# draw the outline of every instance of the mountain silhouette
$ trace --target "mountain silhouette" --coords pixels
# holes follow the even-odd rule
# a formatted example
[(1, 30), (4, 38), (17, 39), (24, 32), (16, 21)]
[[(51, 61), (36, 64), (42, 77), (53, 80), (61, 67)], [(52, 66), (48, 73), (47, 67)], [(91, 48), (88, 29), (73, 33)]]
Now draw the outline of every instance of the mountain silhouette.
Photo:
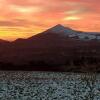
[(62, 25), (59, 24), (43, 32), (29, 38), (25, 39), (18, 39), (12, 42), (2, 41), (3, 44), (4, 42), (3, 46), (0, 46), (0, 53), (1, 71), (2, 69), (9, 70), (43, 70), (62, 71), (75, 71), (80, 72), (91, 71), (95, 71), (99, 72), (100, 70), (99, 66), (100, 64), (100, 46), (99, 33), (87, 32), (83, 32), (77, 31), (67, 27), (62, 26)]

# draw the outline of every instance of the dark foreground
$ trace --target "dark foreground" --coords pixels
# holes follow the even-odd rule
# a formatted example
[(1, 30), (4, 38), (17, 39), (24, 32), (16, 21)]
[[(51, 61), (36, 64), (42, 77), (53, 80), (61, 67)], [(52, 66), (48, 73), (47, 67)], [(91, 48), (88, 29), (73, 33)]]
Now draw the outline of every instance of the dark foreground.
[(41, 64), (35, 65), (37, 64), (33, 65), (13, 65), (9, 63), (5, 63), (7, 64), (4, 63), (2, 64), (0, 64), (0, 70), (5, 71), (45, 71), (60, 72), (93, 72), (100, 73), (100, 65), (95, 64), (91, 65), (92, 64), (88, 65), (79, 65), (77, 64), (75, 65), (76, 64), (72, 65), (74, 64), (70, 65), (72, 64), (68, 65), (58, 65), (60, 64), (56, 65), (51, 65)]

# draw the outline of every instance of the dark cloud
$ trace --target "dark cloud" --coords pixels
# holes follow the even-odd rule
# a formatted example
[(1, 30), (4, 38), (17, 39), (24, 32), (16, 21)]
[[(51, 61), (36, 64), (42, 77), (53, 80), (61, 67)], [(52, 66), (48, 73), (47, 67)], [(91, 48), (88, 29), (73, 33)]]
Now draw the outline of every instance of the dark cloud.
[(0, 22), (0, 26), (13, 27), (19, 26), (20, 28), (21, 26), (24, 27), (30, 25), (30, 22), (29, 22), (25, 20), (16, 19), (12, 20), (8, 21), (10, 20), (1, 20)]

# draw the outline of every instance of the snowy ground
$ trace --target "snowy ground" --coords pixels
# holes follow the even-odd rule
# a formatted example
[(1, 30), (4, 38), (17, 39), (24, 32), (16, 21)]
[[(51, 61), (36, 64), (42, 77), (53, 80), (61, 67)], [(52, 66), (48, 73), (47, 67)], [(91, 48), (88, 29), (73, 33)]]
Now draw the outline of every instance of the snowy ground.
[(0, 100), (100, 100), (100, 74), (87, 74), (69, 73), (66, 72), (64, 73), (43, 72), (5, 72), (1, 71), (0, 74)]

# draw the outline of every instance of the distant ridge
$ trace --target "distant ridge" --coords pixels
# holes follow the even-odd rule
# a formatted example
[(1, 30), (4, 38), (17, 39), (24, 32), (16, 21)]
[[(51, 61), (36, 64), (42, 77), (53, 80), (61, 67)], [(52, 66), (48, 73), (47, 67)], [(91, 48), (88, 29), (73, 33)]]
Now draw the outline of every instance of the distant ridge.
[(5, 43), (9, 42), (9, 41), (1, 39), (0, 38), (0, 43), (2, 43), (7, 42)]

